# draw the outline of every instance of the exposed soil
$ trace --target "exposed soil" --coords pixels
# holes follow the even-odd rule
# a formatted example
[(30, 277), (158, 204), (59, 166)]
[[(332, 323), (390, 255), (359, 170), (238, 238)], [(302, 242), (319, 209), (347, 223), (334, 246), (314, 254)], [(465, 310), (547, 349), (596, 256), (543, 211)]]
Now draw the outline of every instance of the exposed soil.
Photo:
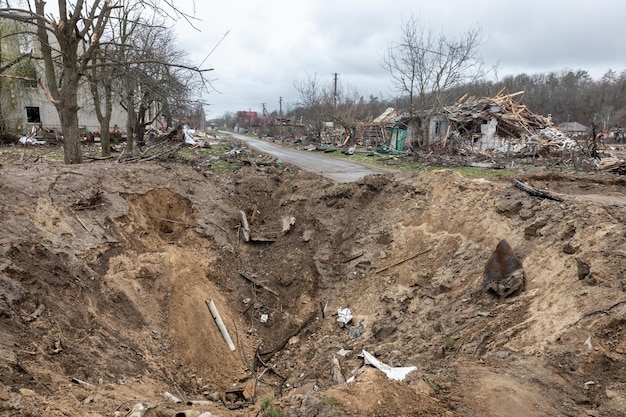
[[(617, 175), (525, 174), (522, 179), (564, 197), (564, 203), (529, 196), (506, 181), (471, 180), (451, 171), (387, 174), (342, 184), (291, 168), (248, 166), (227, 175), (170, 163), (123, 164), (99, 161), (71, 167), (42, 158), (30, 163), (6, 148), (0, 151), (0, 414), (10, 416), (193, 416), (204, 410), (220, 416), (270, 415), (270, 407), (284, 416), (623, 416), (626, 412), (626, 181)], [(503, 299), (483, 289), (482, 269), (501, 238), (507, 240), (524, 266), (525, 286), (520, 292)], [(418, 366), (402, 381), (391, 380), (358, 356), (364, 349), (391, 366)], [(230, 352), (204, 301), (213, 299), (237, 348)], [(224, 391), (248, 380), (256, 387), (254, 400), (245, 403)], [(238, 211), (245, 211), (253, 236), (271, 238), (275, 242), (243, 242)], [(343, 328), (336, 323), (338, 308), (349, 306), (355, 317)], [(182, 399), (182, 404), (169, 401), (164, 391)], [(353, 382), (339, 383), (357, 369)], [(263, 285), (253, 286), (240, 272)], [(206, 403), (186, 405), (196, 399)]]

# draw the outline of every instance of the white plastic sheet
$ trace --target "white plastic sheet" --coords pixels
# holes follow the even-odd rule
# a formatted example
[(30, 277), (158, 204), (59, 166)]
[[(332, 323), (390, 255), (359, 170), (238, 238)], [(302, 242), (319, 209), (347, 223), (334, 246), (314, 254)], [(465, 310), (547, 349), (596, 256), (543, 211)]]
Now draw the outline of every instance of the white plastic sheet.
[(384, 372), (389, 378), (400, 381), (404, 380), (407, 374), (417, 369), (417, 366), (403, 367), (392, 367), (388, 365), (383, 363), (366, 351), (364, 349), (362, 352), (366, 364), (369, 364)]

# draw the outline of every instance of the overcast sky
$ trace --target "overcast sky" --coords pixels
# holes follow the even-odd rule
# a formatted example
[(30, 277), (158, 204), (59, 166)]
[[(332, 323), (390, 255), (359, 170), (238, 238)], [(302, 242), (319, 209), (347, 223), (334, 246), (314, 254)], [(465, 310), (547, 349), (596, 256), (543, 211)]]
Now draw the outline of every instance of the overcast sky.
[(487, 65), (499, 63), (498, 78), (522, 73), (533, 74), (568, 69), (588, 71), (594, 79), (598, 79), (609, 69), (619, 72), (626, 70), (626, 3), (622, 0), (526, 0), (522, 1), (502, 0), (333, 0), (258, 1), (252, 0), (195, 1), (195, 12), (192, 0), (176, 0), (177, 7), (199, 18), (194, 23), (199, 31), (182, 22), (176, 24), (177, 38), (195, 64), (202, 62), (224, 35), (228, 34), (205, 62), (204, 66), (214, 68), (210, 74), (216, 91), (206, 96), (209, 118), (219, 117), (227, 111), (249, 110), (261, 112), (263, 102), (269, 112), (279, 109), (279, 97), (283, 97), (283, 110), (296, 106), (299, 98), (293, 81), (316, 75), (319, 80), (331, 82), (334, 73), (338, 73), (341, 85), (355, 87), (366, 99), (371, 95), (388, 98), (399, 95), (393, 90), (389, 74), (379, 64), (390, 43), (400, 39), (402, 20), (414, 15), (422, 24), (450, 37), (458, 36), (472, 27), (481, 27), (483, 34), (482, 56)]

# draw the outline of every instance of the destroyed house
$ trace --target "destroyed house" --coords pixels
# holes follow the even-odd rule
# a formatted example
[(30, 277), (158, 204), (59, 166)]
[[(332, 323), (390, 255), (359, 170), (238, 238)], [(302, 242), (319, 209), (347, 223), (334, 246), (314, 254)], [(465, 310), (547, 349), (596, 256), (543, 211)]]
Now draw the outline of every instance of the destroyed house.
[(442, 114), (446, 120), (441, 127), (440, 132), (446, 132), (434, 138), (441, 140), (455, 140), (461, 144), (474, 149), (490, 149), (504, 151), (518, 151), (526, 147), (546, 147), (558, 149), (568, 148), (575, 145), (574, 141), (566, 137), (557, 127), (553, 126), (551, 118), (533, 113), (524, 105), (513, 99), (521, 95), (523, 91), (511, 94), (504, 94), (501, 90), (496, 96), (478, 99), (465, 95), (452, 105), (443, 108)]
[(404, 150), (407, 133), (406, 124), (407, 118), (405, 114), (400, 114), (393, 108), (389, 107), (380, 115), (373, 120), (358, 122), (354, 130), (354, 141), (363, 146), (377, 148), (381, 147), (400, 151)]
[[(398, 151), (403, 151), (410, 146), (421, 147), (424, 143), (445, 145), (453, 141), (459, 146), (474, 150), (489, 150), (518, 152), (523, 149), (536, 151), (538, 148), (559, 150), (568, 149), (577, 144), (562, 133), (559, 128), (554, 126), (550, 118), (533, 113), (524, 105), (514, 100), (524, 92), (505, 94), (501, 91), (495, 96), (478, 99), (467, 95), (463, 96), (453, 104), (434, 113), (420, 112), (412, 115), (407, 112), (398, 113), (391, 107), (374, 120), (357, 123), (355, 138), (357, 144)], [(427, 126), (428, 142), (422, 136), (422, 127), (425, 122)]]

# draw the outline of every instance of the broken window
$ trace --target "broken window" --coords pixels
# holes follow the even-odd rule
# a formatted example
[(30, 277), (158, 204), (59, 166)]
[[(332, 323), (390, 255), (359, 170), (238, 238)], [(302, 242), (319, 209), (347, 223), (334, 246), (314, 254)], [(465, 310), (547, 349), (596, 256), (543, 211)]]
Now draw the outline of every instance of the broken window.
[(39, 107), (28, 107), (27, 105), (26, 110), (27, 123), (41, 123), (40, 112), (40, 111)]

